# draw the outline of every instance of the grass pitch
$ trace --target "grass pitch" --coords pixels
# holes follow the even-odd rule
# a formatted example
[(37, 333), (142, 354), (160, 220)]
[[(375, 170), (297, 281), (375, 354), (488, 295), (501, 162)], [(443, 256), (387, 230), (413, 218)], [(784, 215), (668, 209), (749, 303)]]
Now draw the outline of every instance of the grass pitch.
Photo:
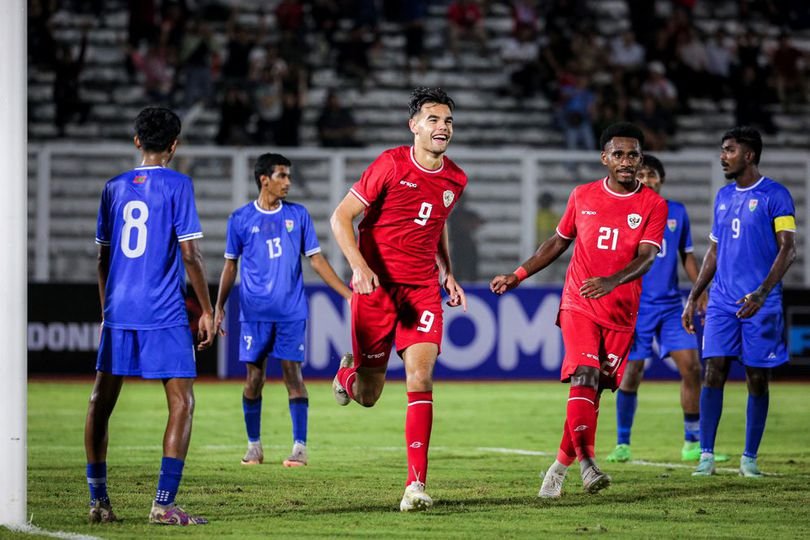
[[(742, 479), (735, 474), (743, 446), (746, 393), (744, 385), (728, 383), (717, 449), (733, 457), (715, 478), (692, 478), (692, 465), (681, 464), (682, 424), (677, 383), (643, 383), (632, 443), (634, 464), (609, 464), (603, 459), (615, 444), (615, 401), (610, 394), (603, 395), (597, 446), (599, 463), (614, 478), (612, 487), (596, 495), (583, 494), (577, 468), (572, 466), (562, 500), (538, 500), (539, 474), (553, 461), (560, 438), (568, 387), (554, 382), (498, 383), (437, 383), (428, 488), (436, 506), (423, 514), (402, 514), (397, 510), (405, 479), (404, 417), (406, 400), (403, 383), (389, 383), (378, 406), (366, 410), (353, 403), (343, 409), (334, 403), (328, 382), (310, 382), (309, 467), (287, 470), (280, 465), (291, 449), (290, 423), (284, 386), (271, 383), (265, 389), (262, 433), (266, 460), (263, 466), (244, 467), (239, 462), (246, 446), (241, 407), (241, 383), (197, 382), (197, 404), (191, 447), (178, 500), (187, 510), (209, 517), (210, 525), (186, 528), (149, 526), (146, 519), (156, 486), (166, 409), (161, 384), (126, 381), (112, 420), (107, 479), (114, 509), (123, 522), (99, 526), (86, 525), (87, 492), (83, 446), (83, 424), (91, 381), (60, 383), (33, 381), (29, 384), (29, 465), (28, 512), (35, 527), (103, 538), (283, 538), (287, 537), (436, 538), (523, 538), (592, 536), (647, 538), (653, 537), (794, 538), (810, 536), (810, 445), (808, 385), (772, 384), (769, 421), (759, 456), (761, 469), (774, 475), (761, 479)], [(25, 535), (0, 528), (0, 537), (21, 538)]]

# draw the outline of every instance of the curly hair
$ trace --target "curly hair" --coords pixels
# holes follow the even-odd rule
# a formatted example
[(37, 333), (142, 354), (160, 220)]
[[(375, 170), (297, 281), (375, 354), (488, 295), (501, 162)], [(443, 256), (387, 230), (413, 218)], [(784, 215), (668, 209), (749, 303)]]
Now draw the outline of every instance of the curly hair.
[(178, 116), (169, 109), (160, 107), (149, 107), (142, 110), (135, 119), (135, 132), (139, 139), (142, 149), (152, 152), (161, 152), (169, 150), (181, 132), (181, 122)]
[(637, 139), (642, 148), (644, 144), (644, 135), (641, 129), (633, 123), (627, 122), (618, 122), (607, 127), (602, 133), (599, 141), (600, 149), (604, 149), (607, 143), (615, 137), (621, 137)]

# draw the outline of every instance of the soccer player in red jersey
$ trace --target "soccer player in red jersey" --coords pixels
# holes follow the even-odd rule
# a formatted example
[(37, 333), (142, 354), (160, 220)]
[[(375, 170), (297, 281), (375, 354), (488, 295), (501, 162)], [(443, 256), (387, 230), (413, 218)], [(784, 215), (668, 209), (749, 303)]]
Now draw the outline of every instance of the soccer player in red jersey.
[[(432, 424), (433, 369), (440, 351), (443, 323), (440, 283), (449, 296), (448, 306), (467, 306), (464, 292), (455, 279), (451, 269), (446, 221), (468, 182), (465, 173), (444, 155), (453, 134), (453, 100), (441, 89), (418, 88), (411, 94), (409, 127), (413, 135), (413, 146), (403, 146), (385, 151), (369, 166), (335, 210), (331, 218), (332, 231), (353, 272), (351, 310), (353, 355), (345, 354), (333, 383), (336, 401), (343, 406), (354, 400), (366, 407), (372, 407), (382, 394), (388, 358), (393, 344), (405, 364), (408, 401), (405, 430), (407, 449), (408, 473), (405, 493), (400, 504), (400, 511), (425, 510), (433, 504), (425, 490), (428, 448)], [(359, 225), (359, 239), (355, 238), (352, 222), (362, 212), (364, 216)]]
[(600, 394), (605, 387), (614, 390), (619, 387), (630, 348), (640, 300), (641, 277), (650, 267), (660, 249), (667, 216), (667, 205), (664, 199), (636, 179), (642, 156), (643, 134), (637, 126), (623, 122), (609, 126), (600, 136), (601, 160), (608, 170), (608, 177), (576, 187), (571, 193), (566, 210), (553, 236), (544, 242), (533, 255), (512, 273), (495, 276), (490, 285), (492, 291), (501, 294), (518, 286), (521, 281), (551, 264), (576, 240), (573, 255), (567, 270), (558, 318), (565, 347), (561, 381), (570, 383), (566, 420), (557, 459), (546, 474), (539, 493), (539, 497), (559, 497), (567, 470), (575, 459), (579, 459), (584, 491), (594, 493), (610, 485), (610, 477), (599, 469), (593, 456)]

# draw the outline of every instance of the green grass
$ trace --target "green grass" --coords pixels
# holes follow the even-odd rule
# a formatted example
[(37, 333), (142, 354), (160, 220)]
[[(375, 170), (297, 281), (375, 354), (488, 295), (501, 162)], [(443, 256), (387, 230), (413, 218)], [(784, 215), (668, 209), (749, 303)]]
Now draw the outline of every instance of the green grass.
[[(109, 487), (114, 507), (122, 523), (92, 527), (85, 524), (87, 489), (84, 476), (83, 423), (91, 383), (60, 383), (32, 381), (29, 385), (29, 460), (28, 513), (37, 527), (109, 538), (207, 537), (260, 538), (274, 537), (447, 538), (528, 538), (603, 535), (609, 537), (654, 537), (795, 538), (810, 535), (810, 443), (808, 386), (796, 384), (772, 384), (771, 412), (760, 454), (760, 467), (779, 476), (746, 480), (727, 470), (712, 478), (691, 478), (691, 468), (680, 468), (682, 423), (676, 383), (646, 383), (642, 386), (632, 449), (635, 457), (658, 465), (609, 464), (603, 460), (615, 442), (614, 398), (604, 395), (597, 447), (603, 468), (614, 477), (611, 488), (597, 495), (584, 495), (574, 467), (559, 501), (538, 500), (539, 473), (553, 461), (560, 437), (567, 387), (557, 383), (438, 383), (435, 393), (435, 415), (428, 487), (436, 506), (424, 514), (402, 514), (397, 511), (405, 480), (404, 418), (406, 397), (402, 383), (390, 383), (377, 407), (366, 410), (354, 404), (344, 408), (335, 405), (327, 382), (310, 383), (310, 466), (288, 470), (279, 465), (291, 448), (290, 423), (284, 388), (272, 383), (265, 389), (263, 429), (266, 463), (256, 468), (238, 464), (245, 446), (239, 383), (197, 383), (197, 407), (191, 447), (178, 501), (188, 509), (210, 518), (210, 525), (183, 529), (147, 525), (146, 518), (155, 489), (166, 409), (160, 384), (126, 382), (112, 420), (108, 470)], [(733, 457), (727, 468), (735, 468), (744, 443), (745, 386), (729, 383), (717, 448)], [(488, 448), (521, 449), (544, 453), (548, 456), (499, 453)], [(0, 537), (23, 537), (0, 528)]]

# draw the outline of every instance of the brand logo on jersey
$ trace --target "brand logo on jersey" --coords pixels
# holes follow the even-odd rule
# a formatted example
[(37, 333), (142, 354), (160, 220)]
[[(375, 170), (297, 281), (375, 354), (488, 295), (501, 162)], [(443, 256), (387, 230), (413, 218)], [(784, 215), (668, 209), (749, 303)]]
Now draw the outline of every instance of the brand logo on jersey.
[(454, 194), (451, 190), (446, 190), (443, 194), (443, 200), (445, 207), (449, 207), (452, 203), (454, 199)]
[(719, 206), (719, 210), (726, 210), (727, 207), (726, 207), (725, 203), (723, 203)]
[(418, 186), (418, 184), (404, 180), (400, 180), (400, 185), (404, 185), (410, 188), (417, 188)]
[(628, 226), (632, 229), (637, 229), (640, 225), (642, 221), (642, 217), (638, 214), (633, 213), (627, 216), (627, 222)]
[(667, 225), (670, 231), (673, 232), (676, 230), (677, 226), (677, 220), (673, 219), (668, 219), (667, 221)]
[(260, 232), (260, 228), (259, 227), (254, 225), (251, 229), (251, 234), (255, 234)]
[(145, 175), (139, 175), (134, 177), (133, 182), (135, 184), (144, 184), (147, 178)]
[(751, 212), (755, 211), (758, 205), (758, 200), (756, 199), (750, 199), (749, 202), (748, 207)]
[(597, 213), (596, 211), (588, 210), (582, 210), (581, 213), (583, 215), (597, 215)]
[(294, 227), (294, 221), (290, 219), (286, 219), (285, 222), (285, 224), (287, 232), (292, 232), (292, 231)]

